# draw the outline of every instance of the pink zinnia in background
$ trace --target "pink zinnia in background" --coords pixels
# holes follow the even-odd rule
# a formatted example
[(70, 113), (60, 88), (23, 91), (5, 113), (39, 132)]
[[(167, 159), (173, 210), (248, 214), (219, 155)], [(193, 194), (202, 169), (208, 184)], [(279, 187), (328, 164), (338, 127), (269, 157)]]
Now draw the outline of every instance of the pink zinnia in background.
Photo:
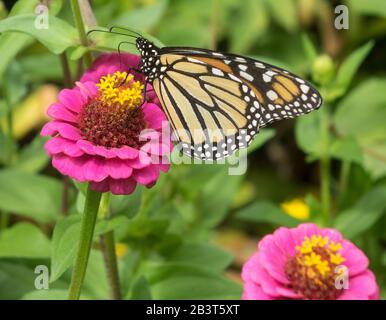
[(243, 299), (252, 300), (299, 299), (359, 300), (372, 300), (379, 299), (379, 290), (374, 275), (368, 268), (369, 261), (362, 251), (349, 241), (344, 239), (340, 233), (333, 229), (321, 229), (310, 222), (291, 229), (282, 227), (277, 230), (272, 234), (266, 236), (259, 242), (257, 250), (244, 265), (242, 272), (242, 278), (244, 282)]
[(167, 157), (172, 148), (170, 133), (166, 119), (160, 107), (157, 99), (149, 84), (147, 88), (149, 98), (142, 105), (143, 78), (139, 75), (126, 73), (130, 68), (138, 68), (139, 57), (131, 54), (106, 54), (100, 56), (76, 84), (75, 88), (62, 90), (59, 94), (58, 101), (49, 108), (48, 115), (54, 119), (45, 125), (40, 133), (44, 136), (52, 136), (45, 146), (47, 152), (52, 158), (52, 164), (61, 173), (81, 182), (90, 182), (92, 187), (95, 191), (104, 192), (110, 191), (114, 194), (129, 194), (133, 192), (138, 184), (150, 187), (155, 184), (161, 171), (165, 172), (170, 168)]

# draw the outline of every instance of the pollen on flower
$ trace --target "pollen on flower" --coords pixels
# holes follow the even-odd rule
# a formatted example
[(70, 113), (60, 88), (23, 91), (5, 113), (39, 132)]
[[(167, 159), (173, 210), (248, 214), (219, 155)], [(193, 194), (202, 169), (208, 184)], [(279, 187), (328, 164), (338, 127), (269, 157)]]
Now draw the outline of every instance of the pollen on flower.
[(147, 124), (144, 118), (143, 110), (140, 106), (142, 102), (142, 90), (144, 86), (138, 81), (134, 81), (133, 75), (129, 75), (125, 72), (116, 71), (113, 75), (109, 74), (101, 78), (98, 87), (99, 94), (87, 104), (79, 114), (79, 118), (78, 125), (83, 138), (97, 145), (109, 148), (119, 148), (123, 146), (129, 146), (138, 149), (145, 143), (139, 139), (140, 133), (146, 128)]
[(336, 299), (341, 292), (335, 288), (335, 279), (337, 275), (335, 272), (336, 267), (345, 261), (344, 257), (339, 252), (342, 248), (341, 243), (336, 243), (327, 236), (317, 235), (312, 235), (311, 237), (305, 236), (300, 246), (295, 246), (296, 252), (295, 256), (290, 257), (285, 266), (285, 272), (290, 282), (290, 286), (295, 292), (303, 294), (305, 298), (312, 299)]
[(116, 71), (113, 75), (109, 74), (101, 78), (99, 84), (97, 84), (100, 95), (100, 100), (106, 104), (114, 105), (118, 104), (120, 108), (121, 107), (126, 108), (130, 108), (137, 107), (142, 101), (142, 91), (144, 87), (139, 81), (135, 81), (133, 75), (129, 75), (125, 72)]

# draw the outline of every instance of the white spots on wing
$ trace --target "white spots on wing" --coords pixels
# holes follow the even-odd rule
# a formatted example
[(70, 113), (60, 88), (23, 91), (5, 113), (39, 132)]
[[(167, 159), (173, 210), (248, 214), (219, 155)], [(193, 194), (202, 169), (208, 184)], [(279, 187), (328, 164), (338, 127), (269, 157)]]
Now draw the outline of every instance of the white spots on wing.
[(259, 68), (264, 69), (265, 67), (265, 65), (264, 64), (259, 62), (255, 62), (255, 66)]
[(275, 110), (275, 106), (271, 104), (269, 104), (268, 107), (269, 110), (271, 111)]
[(272, 78), (266, 74), (264, 72), (263, 76), (263, 80), (266, 82), (270, 82)]
[(250, 97), (246, 95), (244, 98), (244, 99), (246, 102), (250, 102)]
[(302, 95), (301, 97), (303, 101), (306, 101), (308, 99), (307, 95), (303, 94)]
[(167, 67), (166, 66), (162, 66), (160, 69), (161, 73), (162, 72), (166, 71)]
[(241, 83), (242, 81), (237, 77), (232, 74), (229, 74), (229, 78), (231, 78), (233, 80)]
[(307, 94), (310, 88), (310, 87), (304, 84), (302, 84), (300, 85), (301, 91), (305, 94)]
[(247, 80), (252, 81), (254, 80), (253, 76), (252, 76), (249, 74), (243, 71), (242, 72), (241, 70), (240, 75)]
[(303, 79), (299, 78), (296, 77), (295, 80), (299, 83), (304, 84), (305, 82)]
[(219, 76), (224, 76), (224, 74), (221, 70), (216, 68), (212, 68), (212, 73)]
[(271, 77), (277, 74), (277, 73), (271, 70), (268, 71), (264, 73), (266, 74), (266, 75)]
[(242, 89), (244, 93), (247, 93), (248, 91), (248, 87), (246, 85), (242, 85)]
[(243, 63), (247, 62), (245, 58), (241, 57), (237, 57), (236, 56), (235, 61), (239, 62), (243, 62)]
[(254, 101), (253, 103), (254, 107), (258, 109), (260, 106), (258, 102), (259, 101)]
[(218, 52), (213, 52), (212, 55), (214, 56), (223, 57), (223, 54), (222, 54)]
[(228, 65), (232, 62), (229, 60), (223, 60), (224, 63)]
[(271, 90), (270, 89), (267, 93), (267, 97), (271, 100), (273, 101), (277, 99), (278, 97), (277, 93), (275, 91)]
[(248, 67), (246, 66), (248, 65), (240, 64), (238, 66), (240, 70), (246, 71)]

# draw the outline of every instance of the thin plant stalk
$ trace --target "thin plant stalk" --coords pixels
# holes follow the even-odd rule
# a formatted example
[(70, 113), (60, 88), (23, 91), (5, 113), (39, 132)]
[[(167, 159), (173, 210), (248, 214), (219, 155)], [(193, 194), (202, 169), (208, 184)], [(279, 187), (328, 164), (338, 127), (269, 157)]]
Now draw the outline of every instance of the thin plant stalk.
[(68, 298), (70, 300), (77, 300), (80, 298), (81, 290), (86, 272), (87, 267), (92, 244), (93, 237), (101, 198), (101, 193), (93, 191), (89, 184), (87, 191), (84, 212), (82, 217), (80, 235), (76, 257), (73, 269)]
[[(82, 16), (78, 0), (71, 0), (71, 6), (74, 18), (74, 21), (79, 34), (80, 39), (81, 43), (84, 47), (88, 47), (89, 43), (87, 37), (86, 30)], [(84, 62), (86, 66), (86, 67), (90, 67), (92, 63), (92, 56), (90, 51), (86, 51), (84, 55)]]
[(329, 135), (329, 112), (328, 107), (326, 104), (322, 110), (321, 109), (322, 115), (321, 131), (322, 143), (322, 153), (320, 161), (320, 173), (321, 187), (320, 185), (322, 215), (323, 221), (326, 226), (329, 226), (331, 221), (331, 210), (330, 177), (330, 170), (331, 160), (329, 152), (329, 146), (330, 142)]
[[(120, 286), (118, 266), (117, 263), (117, 258), (115, 248), (115, 240), (114, 231), (111, 230), (100, 237), (100, 247), (103, 257), (106, 271), (107, 279), (110, 291), (110, 298), (113, 300), (120, 300), (122, 299)], [(111, 193), (103, 193), (99, 212), (99, 216), (107, 220), (111, 218), (110, 205), (111, 197)]]

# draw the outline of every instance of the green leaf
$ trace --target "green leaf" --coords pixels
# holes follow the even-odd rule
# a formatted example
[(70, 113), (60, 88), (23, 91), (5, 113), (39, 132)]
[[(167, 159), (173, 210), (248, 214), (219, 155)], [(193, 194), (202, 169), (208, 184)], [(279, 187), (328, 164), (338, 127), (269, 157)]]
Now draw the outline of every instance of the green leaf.
[(266, 201), (259, 201), (243, 209), (236, 213), (237, 218), (248, 222), (259, 223), (267, 223), (284, 226), (293, 227), (299, 224), (300, 221), (289, 216), (273, 203)]
[(365, 0), (367, 1), (359, 0), (349, 0), (347, 1), (350, 7), (353, 11), (366, 15), (373, 15), (377, 16), (386, 17), (386, 4), (384, 0)]
[(43, 223), (54, 221), (59, 217), (61, 208), (62, 184), (57, 180), (44, 176), (11, 169), (0, 170), (0, 209), (9, 212), (29, 217)]
[(295, 129), (295, 133), (296, 141), (299, 147), (306, 153), (316, 157), (321, 154), (322, 146), (321, 126), (323, 109), (322, 109), (315, 112), (311, 113), (306, 116), (298, 118), (296, 122)]
[[(4, 33), (0, 35), (0, 78), (2, 78), (4, 72), (10, 63), (18, 53), (24, 48), (33, 43), (33, 39), (29, 35), (18, 33)], [(13, 7), (8, 17), (10, 17), (26, 13), (33, 13), (36, 7), (40, 2), (39, 0), (19, 0)], [(56, 15), (59, 11), (62, 4), (62, 0), (53, 0), (48, 3), (50, 15)]]
[(49, 239), (46, 236), (38, 227), (28, 223), (19, 223), (3, 231), (0, 235), (0, 257), (25, 258), (44, 258), (49, 257), (51, 248)]
[[(201, 182), (202, 188), (200, 209), (203, 215), (201, 223), (211, 228), (221, 222), (228, 211), (230, 206), (243, 178), (243, 175), (229, 175), (229, 166), (220, 166), (218, 173), (204, 184)], [(203, 169), (201, 165), (199, 169)], [(239, 166), (242, 162), (240, 160)]]
[(333, 85), (333, 90), (337, 92), (336, 98), (344, 94), (352, 81), (353, 78), (360, 66), (367, 56), (374, 45), (374, 41), (370, 41), (364, 45), (356, 50), (347, 57), (340, 67)]
[[(53, 234), (52, 245), (51, 268), (50, 282), (56, 281), (72, 264), (76, 253), (80, 230), (80, 225), (81, 215), (73, 215), (62, 219), (57, 222)], [(107, 232), (123, 226), (127, 225), (128, 221), (126, 217), (121, 216), (108, 220), (101, 220), (97, 222), (94, 234), (94, 238)]]
[(334, 221), (334, 227), (341, 231), (345, 236), (351, 239), (361, 234), (373, 226), (381, 217), (385, 212), (386, 208), (386, 204), (385, 200), (386, 196), (386, 186), (382, 185), (374, 188), (362, 197), (355, 206), (341, 213)]
[(160, 1), (153, 2), (149, 5), (142, 6), (128, 11), (124, 13), (117, 17), (116, 21), (114, 21), (114, 25), (119, 26), (123, 26), (126, 28), (135, 28), (141, 30), (149, 30), (155, 26), (159, 22), (166, 10), (169, 2), (168, 0), (158, 0)]
[(266, 0), (267, 5), (271, 12), (272, 17), (274, 18), (276, 22), (288, 31), (292, 32), (296, 30), (297, 28), (298, 17), (297, 14), (296, 2), (293, 0)]
[(301, 38), (302, 40), (303, 48), (309, 62), (310, 66), (312, 66), (312, 64), (317, 57), (318, 54), (316, 49), (309, 36), (305, 33), (303, 33)]
[(232, 255), (226, 251), (215, 246), (210, 244), (204, 243), (188, 243), (178, 247), (168, 258), (168, 262), (188, 264), (199, 267), (207, 269), (211, 271), (219, 273), (225, 270), (225, 268), (229, 266), (233, 259)]
[(216, 273), (190, 266), (184, 266), (179, 264), (169, 263), (158, 264), (154, 263), (150, 269), (148, 278), (151, 286), (152, 295), (155, 300), (160, 299), (193, 299), (240, 299), (242, 290), (240, 285), (235, 283)]
[(148, 300), (146, 301), (152, 300), (151, 288), (147, 280), (144, 276), (139, 276), (138, 278), (134, 280), (128, 297), (129, 300)]
[(45, 46), (52, 52), (58, 55), (68, 48), (79, 44), (77, 30), (65, 21), (53, 16), (49, 16), (49, 27), (46, 29), (39, 29), (35, 27), (36, 14), (22, 14), (20, 15), (14, 16), (0, 21), (0, 32), (20, 32), (31, 36), (42, 43)]
[(331, 156), (337, 159), (344, 160), (361, 164), (363, 163), (363, 156), (362, 151), (358, 143), (355, 138), (351, 137), (346, 137), (348, 138), (337, 139), (333, 142), (330, 148), (330, 152)]
[(384, 121), (386, 117), (386, 96), (384, 92), (386, 85), (386, 78), (374, 78), (365, 81), (360, 84), (345, 97), (338, 106), (334, 116), (334, 125), (340, 137), (354, 137), (361, 147), (363, 154), (363, 162), (364, 166), (371, 174), (375, 178), (383, 177), (386, 173), (386, 127)]
[(33, 270), (21, 264), (0, 261), (0, 300), (6, 300), (4, 299), (15, 300), (21, 298), (25, 293), (30, 291), (35, 290), (34, 283), (36, 276)]
[(230, 34), (231, 38), (231, 51), (240, 53), (248, 50), (254, 42), (261, 36), (262, 36), (268, 27), (269, 15), (264, 4), (264, 0), (244, 0), (242, 6), (238, 7), (239, 11), (233, 16), (237, 18), (238, 23), (231, 24)]
[(12, 165), (17, 169), (28, 172), (33, 173), (38, 172), (44, 168), (49, 162), (49, 158), (44, 148), (44, 145), (47, 140), (39, 135), (37, 135), (34, 140), (25, 147), (21, 149), (19, 153), (16, 162)]

